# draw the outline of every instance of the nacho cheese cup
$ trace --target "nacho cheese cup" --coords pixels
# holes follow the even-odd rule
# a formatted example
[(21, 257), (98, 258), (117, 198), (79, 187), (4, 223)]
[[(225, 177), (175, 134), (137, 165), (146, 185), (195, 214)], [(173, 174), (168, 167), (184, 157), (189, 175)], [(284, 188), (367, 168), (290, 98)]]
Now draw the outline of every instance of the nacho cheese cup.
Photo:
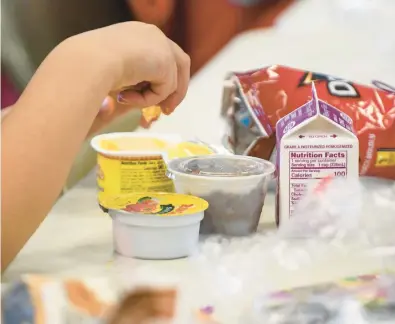
[(100, 206), (105, 199), (110, 196), (140, 192), (174, 192), (174, 186), (172, 180), (166, 177), (166, 161), (176, 157), (189, 156), (204, 154), (212, 154), (215, 152), (210, 148), (199, 143), (185, 142), (179, 135), (163, 134), (133, 133), (111, 133), (96, 136), (92, 139), (91, 144), (93, 148), (97, 153), (97, 172), (98, 198)]
[(174, 259), (188, 256), (196, 251), (199, 238), (200, 223), (204, 216), (204, 212), (208, 207), (208, 203), (204, 200), (193, 196), (177, 194), (151, 192), (110, 197), (103, 201), (103, 206), (108, 209), (113, 222), (113, 238), (115, 251), (122, 256), (145, 259)]

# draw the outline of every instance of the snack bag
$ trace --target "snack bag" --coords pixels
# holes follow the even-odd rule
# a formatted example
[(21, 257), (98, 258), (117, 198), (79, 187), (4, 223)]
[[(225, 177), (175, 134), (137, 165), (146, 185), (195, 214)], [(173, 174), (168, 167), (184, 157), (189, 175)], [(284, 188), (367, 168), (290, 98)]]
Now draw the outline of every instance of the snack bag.
[(276, 123), (283, 117), (310, 101), (312, 91), (311, 86), (314, 81), (318, 97), (323, 101), (341, 111), (352, 120), (353, 130), (359, 139), (359, 175), (374, 176), (391, 179), (395, 179), (395, 89), (383, 83), (374, 82), (375, 87), (362, 85), (346, 80), (324, 74), (300, 70), (278, 65), (273, 65), (268, 67), (242, 73), (231, 73), (225, 83), (222, 110), (223, 117), (227, 119), (229, 128), (225, 140), (227, 145), (237, 154), (244, 154), (274, 161), (276, 139), (274, 135)]

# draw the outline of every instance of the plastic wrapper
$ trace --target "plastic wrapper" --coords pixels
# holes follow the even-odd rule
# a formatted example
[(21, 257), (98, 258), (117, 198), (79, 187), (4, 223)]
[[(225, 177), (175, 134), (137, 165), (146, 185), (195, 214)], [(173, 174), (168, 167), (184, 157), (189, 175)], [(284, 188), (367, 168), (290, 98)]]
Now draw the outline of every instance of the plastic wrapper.
[[(249, 322), (246, 318), (259, 311), (250, 309), (256, 296), (260, 303), (262, 295), (267, 298), (269, 292), (287, 288), (307, 286), (336, 281), (340, 278), (362, 274), (379, 273), (385, 274), (395, 269), (395, 238), (392, 233), (395, 226), (395, 182), (388, 180), (365, 177), (355, 182), (340, 178), (328, 178), (309, 188), (308, 193), (300, 202), (299, 206), (288, 225), (275, 230), (268, 224), (261, 224), (257, 234), (246, 237), (234, 237), (212, 236), (205, 239), (201, 246), (201, 251), (194, 259), (194, 266), (205, 283), (208, 302), (215, 306), (223, 323), (233, 323), (232, 319), (240, 315), (240, 309), (246, 310), (240, 322), (244, 324), (254, 323), (359, 323), (353, 320), (333, 322), (321, 322), (313, 317), (310, 322), (286, 320), (277, 322), (258, 316), (262, 321)], [(339, 303), (331, 297), (327, 298), (323, 293), (321, 303), (328, 304), (329, 309), (335, 309)], [(350, 299), (350, 307), (363, 308), (351, 295), (344, 293), (344, 303)], [(295, 311), (302, 312), (305, 304)]]
[(346, 262), (352, 260), (363, 260), (373, 265), (377, 269), (386, 270), (395, 268), (395, 237), (392, 232), (395, 227), (395, 182), (388, 180), (376, 180), (372, 178), (364, 178), (364, 181), (350, 181), (345, 179), (329, 177), (309, 188), (305, 197), (299, 203), (290, 221), (281, 226), (278, 233), (278, 242), (273, 250), (277, 261), (284, 269), (302, 271), (303, 268), (325, 264), (329, 267), (334, 262)]
[(320, 99), (341, 111), (351, 118), (355, 134), (358, 136), (360, 152), (359, 171), (361, 175), (395, 179), (395, 91), (393, 87), (380, 82), (375, 81), (373, 87), (363, 85), (321, 73), (317, 73), (295, 69), (279, 65), (274, 65), (242, 73), (231, 73), (225, 82), (223, 98), (222, 115), (227, 121), (228, 129), (225, 139), (225, 144), (237, 154), (243, 154), (273, 160), (275, 152), (275, 125), (280, 119), (311, 100), (311, 84), (314, 82)]
[(279, 235), (286, 239), (304, 238), (311, 239), (319, 239), (329, 243), (340, 243), (345, 245), (351, 243), (356, 246), (363, 247), (370, 249), (385, 247), (395, 247), (395, 237), (392, 232), (395, 225), (395, 182), (387, 181), (384, 185), (370, 181), (369, 185), (361, 181), (351, 181), (341, 178), (327, 177), (309, 189), (304, 199), (300, 201), (290, 222), (280, 228)]
[(352, 182), (345, 180), (328, 177), (320, 181), (317, 186), (313, 186), (308, 189), (305, 198), (300, 201), (295, 210), (295, 215), (291, 218), (290, 222), (280, 226), (279, 234), (285, 238), (291, 239), (300, 238), (316, 238), (331, 241), (344, 239), (348, 235), (359, 234), (362, 219), (361, 215), (363, 206), (362, 196), (364, 191), (359, 182)]
[(263, 296), (255, 301), (247, 317), (242, 320), (242, 324), (256, 324), (260, 323), (271, 324), (342, 324), (346, 323), (361, 324), (389, 324), (394, 322), (395, 316), (395, 275), (391, 274), (369, 275), (345, 278), (336, 282), (280, 291)]
[(366, 181), (353, 181), (330, 177), (324, 179), (317, 185), (310, 187), (305, 197), (299, 204), (291, 220), (279, 229), (273, 253), (279, 265), (293, 275), (297, 276), (304, 272), (309, 273), (318, 266), (322, 270), (332, 265), (332, 277), (334, 270), (333, 264), (338, 268), (346, 267), (347, 261), (368, 263), (378, 270), (377, 274), (351, 277), (330, 282), (263, 294), (256, 298), (241, 323), (294, 324), (326, 323), (331, 324), (351, 323), (355, 324), (382, 323), (395, 323), (395, 237), (392, 232), (395, 227), (395, 182), (370, 179)]

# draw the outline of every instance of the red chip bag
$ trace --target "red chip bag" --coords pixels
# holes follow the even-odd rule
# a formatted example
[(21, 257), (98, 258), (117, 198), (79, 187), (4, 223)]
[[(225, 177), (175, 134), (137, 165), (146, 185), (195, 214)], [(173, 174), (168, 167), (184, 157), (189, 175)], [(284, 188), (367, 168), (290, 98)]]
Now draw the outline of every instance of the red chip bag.
[(274, 136), (275, 125), (279, 119), (311, 100), (311, 85), (313, 81), (320, 99), (346, 113), (353, 121), (354, 131), (359, 140), (360, 168), (360, 175), (395, 179), (395, 89), (383, 83), (374, 82), (375, 87), (362, 85), (346, 80), (324, 74), (300, 70), (278, 65), (268, 67), (243, 73), (232, 73), (230, 79), (234, 87), (233, 91), (229, 91), (229, 83), (224, 95), (233, 98), (224, 98), (223, 115), (227, 117), (231, 131), (228, 135), (228, 143), (237, 154), (244, 154), (269, 159), (274, 150), (275, 144)]

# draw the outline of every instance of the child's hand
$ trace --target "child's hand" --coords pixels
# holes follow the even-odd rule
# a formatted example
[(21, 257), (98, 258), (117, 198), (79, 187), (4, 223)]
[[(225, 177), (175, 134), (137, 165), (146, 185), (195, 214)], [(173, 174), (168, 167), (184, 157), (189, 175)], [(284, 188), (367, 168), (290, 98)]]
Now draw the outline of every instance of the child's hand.
[[(105, 99), (92, 125), (88, 134), (88, 137), (90, 137), (98, 132), (109, 124), (114, 120), (128, 113), (132, 109), (137, 107), (130, 106), (120, 103), (116, 100), (117, 96), (112, 96), (108, 95)], [(146, 129), (150, 127), (152, 123), (156, 121), (160, 116), (160, 111), (158, 118), (152, 118), (148, 120), (143, 113), (141, 113), (139, 125)], [(153, 107), (158, 107), (157, 105)]]
[[(154, 105), (160, 105), (164, 113), (169, 114), (179, 105), (186, 93), (190, 75), (190, 58), (179, 46), (169, 39), (155, 26), (137, 22), (128, 22), (114, 25), (79, 35), (71, 39), (72, 42), (78, 42), (78, 46), (92, 53), (92, 57), (98, 56), (101, 60), (108, 73), (107, 77), (112, 79), (112, 91), (118, 92), (118, 102), (129, 106), (142, 108)], [(142, 82), (149, 85), (141, 90), (129, 89), (134, 86), (139, 88)], [(100, 56), (96, 54), (100, 52)]]

